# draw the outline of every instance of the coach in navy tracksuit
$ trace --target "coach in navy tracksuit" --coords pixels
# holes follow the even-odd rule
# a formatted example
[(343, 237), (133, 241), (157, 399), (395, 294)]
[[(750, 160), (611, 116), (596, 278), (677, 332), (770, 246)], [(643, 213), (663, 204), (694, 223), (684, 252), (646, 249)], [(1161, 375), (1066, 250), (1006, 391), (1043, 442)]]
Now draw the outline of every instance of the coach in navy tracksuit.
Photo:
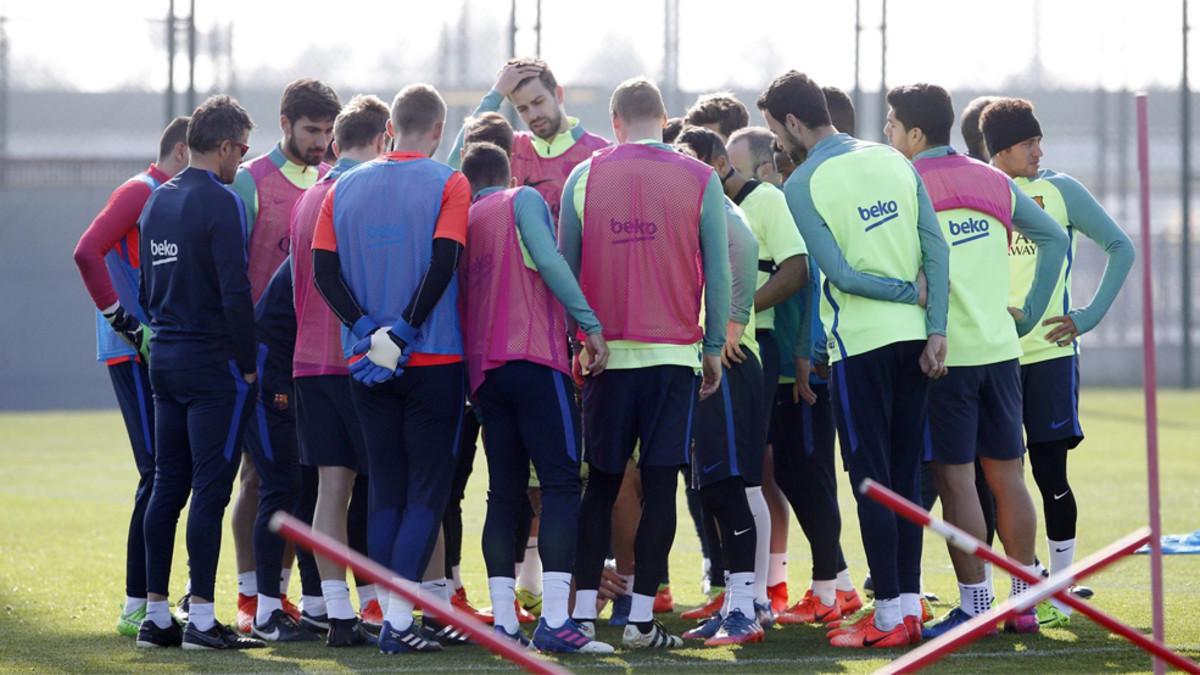
[[(224, 649), (263, 646), (263, 642), (241, 637), (215, 621), (212, 604), (224, 513), (239, 463), (238, 449), (247, 414), (257, 396), (255, 330), (246, 259), (244, 210), (241, 201), (228, 187), (245, 152), (252, 121), (237, 102), (226, 96), (209, 97), (194, 113), (186, 135), (191, 153), (190, 166), (153, 193), (141, 216), (141, 304), (147, 309), (153, 331), (150, 374), (155, 404), (156, 475), (145, 522), (148, 609), (136, 642), (141, 647), (183, 646), (190, 649)], [(190, 493), (191, 505), (186, 529), (191, 580), (190, 617), (182, 633), (169, 616), (166, 599), (177, 521)]]

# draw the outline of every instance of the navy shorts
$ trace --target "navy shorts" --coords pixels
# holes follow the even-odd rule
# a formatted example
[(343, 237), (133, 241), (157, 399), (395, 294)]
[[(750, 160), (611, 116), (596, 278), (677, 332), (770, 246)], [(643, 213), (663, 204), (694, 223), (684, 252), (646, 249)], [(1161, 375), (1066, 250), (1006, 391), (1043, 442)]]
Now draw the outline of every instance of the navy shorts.
[(775, 338), (773, 330), (757, 330), (755, 336), (758, 343), (761, 357), (762, 380), (764, 401), (764, 405), (768, 407), (768, 412), (763, 417), (767, 438), (764, 442), (769, 442), (770, 431), (772, 427), (773, 412), (774, 408), (773, 403), (780, 377), (781, 361), (778, 343)]
[(762, 369), (753, 353), (747, 352), (747, 360), (724, 370), (722, 381), (718, 391), (698, 405), (692, 474), (693, 487), (701, 488), (729, 477), (740, 476), (748, 486), (759, 486), (762, 482), (767, 409), (762, 386)]
[(294, 380), (296, 420), (301, 465), (314, 467), (333, 466), (348, 468), (362, 474), (368, 473), (362, 429), (351, 396), (351, 378), (347, 375), (323, 375), (298, 378)]
[(946, 376), (931, 382), (928, 389), (928, 424), (924, 460), (946, 464), (971, 464), (977, 456), (998, 460), (1017, 459), (1024, 454), (1021, 430), (1021, 406), (1020, 367), (1017, 358), (1007, 361), (985, 365), (950, 367)]
[(585, 379), (583, 390), (583, 419), (586, 459), (590, 465), (605, 473), (622, 474), (636, 444), (640, 442), (639, 465), (658, 466), (682, 466), (689, 463), (689, 451), (700, 379), (692, 367), (664, 365), (633, 369), (608, 370), (598, 375)]
[(1078, 411), (1079, 375), (1078, 355), (1072, 355), (1022, 366), (1020, 378), (1023, 395), (1023, 407), (1026, 442), (1029, 446), (1066, 440), (1070, 449), (1076, 447), (1084, 438)]
[(814, 457), (828, 457), (827, 463), (832, 467), (836, 434), (836, 427), (827, 383), (810, 383), (817, 396), (817, 402), (811, 406), (802, 400), (798, 402), (793, 400), (793, 383), (777, 384), (771, 424), (770, 442), (776, 457), (781, 454), (802, 458), (806, 461), (817, 461)]

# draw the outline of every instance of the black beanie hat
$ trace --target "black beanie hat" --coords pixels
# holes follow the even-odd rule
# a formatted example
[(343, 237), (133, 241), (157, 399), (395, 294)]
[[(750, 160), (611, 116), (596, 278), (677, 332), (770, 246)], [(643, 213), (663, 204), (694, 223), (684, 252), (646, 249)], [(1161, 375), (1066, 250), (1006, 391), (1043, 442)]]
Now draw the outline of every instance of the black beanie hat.
[(1032, 104), (1026, 100), (1009, 98), (996, 101), (985, 108), (980, 119), (980, 127), (985, 139), (989, 154), (994, 156), (1001, 151), (1031, 138), (1042, 136), (1042, 130), (1033, 110)]

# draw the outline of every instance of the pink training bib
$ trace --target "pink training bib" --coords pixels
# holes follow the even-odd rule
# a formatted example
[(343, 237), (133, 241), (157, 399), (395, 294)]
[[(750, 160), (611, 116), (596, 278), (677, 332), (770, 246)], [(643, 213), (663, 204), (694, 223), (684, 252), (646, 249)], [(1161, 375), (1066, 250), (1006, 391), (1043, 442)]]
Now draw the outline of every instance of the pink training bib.
[(699, 227), (704, 190), (713, 172), (706, 164), (678, 153), (641, 144), (624, 144), (599, 151), (593, 157), (586, 185), (581, 267), (581, 288), (602, 323), (606, 340), (622, 339), (665, 344), (694, 344), (701, 339), (703, 332), (699, 322), (703, 277), (700, 252)]
[(580, 163), (590, 158), (593, 152), (611, 145), (607, 139), (585, 131), (575, 143), (563, 154), (550, 158), (541, 157), (534, 148), (531, 133), (523, 132), (515, 134), (511, 162), (512, 175), (517, 179), (519, 185), (529, 186), (537, 190), (550, 207), (552, 219), (557, 225), (564, 185), (572, 170)]
[(939, 157), (920, 158), (913, 163), (919, 174), (936, 211), (940, 212), (958, 208), (972, 209), (992, 216), (1005, 225), (1011, 245), (1012, 229), (1012, 194), (1008, 178), (1000, 171), (975, 159), (955, 153)]
[[(292, 183), (275, 164), (268, 153), (250, 161), (246, 166), (254, 180), (258, 197), (258, 210), (247, 247), (248, 261), (248, 275), (251, 287), (253, 301), (257, 302), (272, 276), (289, 252), (288, 229), (293, 206), (305, 191)], [(318, 166), (318, 176), (323, 177), (331, 167), (323, 163)]]
[(460, 266), (460, 290), (465, 308), (463, 329), (469, 382), (472, 394), (482, 385), (488, 371), (511, 361), (522, 360), (540, 364), (570, 374), (565, 310), (553, 295), (537, 271), (529, 268), (525, 263), (518, 237), (513, 202), (522, 187), (491, 193), (476, 201), (470, 208), (466, 254)]

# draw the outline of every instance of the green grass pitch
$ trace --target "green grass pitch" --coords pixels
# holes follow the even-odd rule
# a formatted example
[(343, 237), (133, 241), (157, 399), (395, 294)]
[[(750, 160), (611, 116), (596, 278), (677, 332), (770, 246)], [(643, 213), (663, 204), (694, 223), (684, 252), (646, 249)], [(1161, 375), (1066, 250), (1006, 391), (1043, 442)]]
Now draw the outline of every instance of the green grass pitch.
[[(476, 646), (428, 656), (384, 657), (372, 649), (333, 651), (320, 644), (284, 646), (234, 654), (136, 650), (131, 640), (117, 636), (113, 627), (123, 598), (124, 540), (135, 475), (119, 416), (115, 412), (0, 414), (0, 671), (53, 672), (127, 672), (134, 671), (293, 672), (377, 671), (450, 672), (506, 670), (512, 667)], [(1080, 505), (1079, 552), (1082, 557), (1146, 523), (1146, 481), (1142, 399), (1138, 391), (1087, 390), (1081, 403), (1088, 440), (1072, 454), (1072, 481)], [(576, 671), (807, 672), (870, 671), (900, 652), (833, 650), (816, 627), (791, 627), (770, 631), (765, 643), (744, 648), (691, 648), (670, 652), (622, 652), (610, 656), (563, 659)], [(1076, 615), (1071, 626), (1030, 637), (1004, 636), (983, 640), (936, 666), (948, 672), (1148, 672), (1151, 663), (1145, 654)], [(1171, 533), (1200, 528), (1200, 393), (1165, 392), (1160, 398), (1164, 532)], [(1167, 642), (1194, 659), (1200, 659), (1200, 556), (1168, 556), (1165, 560)], [(1097, 606), (1147, 632), (1151, 622), (1148, 557), (1135, 556), (1090, 579)], [(465, 513), (464, 580), (475, 604), (488, 605), (479, 541), (484, 512), (486, 471), (481, 452), (469, 488)], [(700, 549), (689, 522), (680, 490), (679, 529), (671, 557), (671, 574), (678, 607), (699, 604)], [(926, 585), (946, 602), (957, 600), (957, 590), (943, 542), (930, 534), (925, 539), (924, 572)], [(841, 496), (844, 523), (842, 541), (856, 583), (866, 572), (849, 485), (843, 482)], [(235, 577), (232, 548), (227, 528), (218, 579), (217, 617), (227, 622), (234, 618)], [(806, 542), (792, 521), (790, 579), (793, 597), (807, 586), (809, 557)], [(181, 522), (172, 580), (173, 598), (183, 589), (186, 556)], [(600, 638), (619, 643), (618, 630), (601, 625)], [(676, 631), (685, 628), (676, 615), (666, 621)], [(298, 575), (292, 582), (293, 598), (299, 595)], [(1002, 596), (1007, 594), (1007, 580), (997, 582)]]

